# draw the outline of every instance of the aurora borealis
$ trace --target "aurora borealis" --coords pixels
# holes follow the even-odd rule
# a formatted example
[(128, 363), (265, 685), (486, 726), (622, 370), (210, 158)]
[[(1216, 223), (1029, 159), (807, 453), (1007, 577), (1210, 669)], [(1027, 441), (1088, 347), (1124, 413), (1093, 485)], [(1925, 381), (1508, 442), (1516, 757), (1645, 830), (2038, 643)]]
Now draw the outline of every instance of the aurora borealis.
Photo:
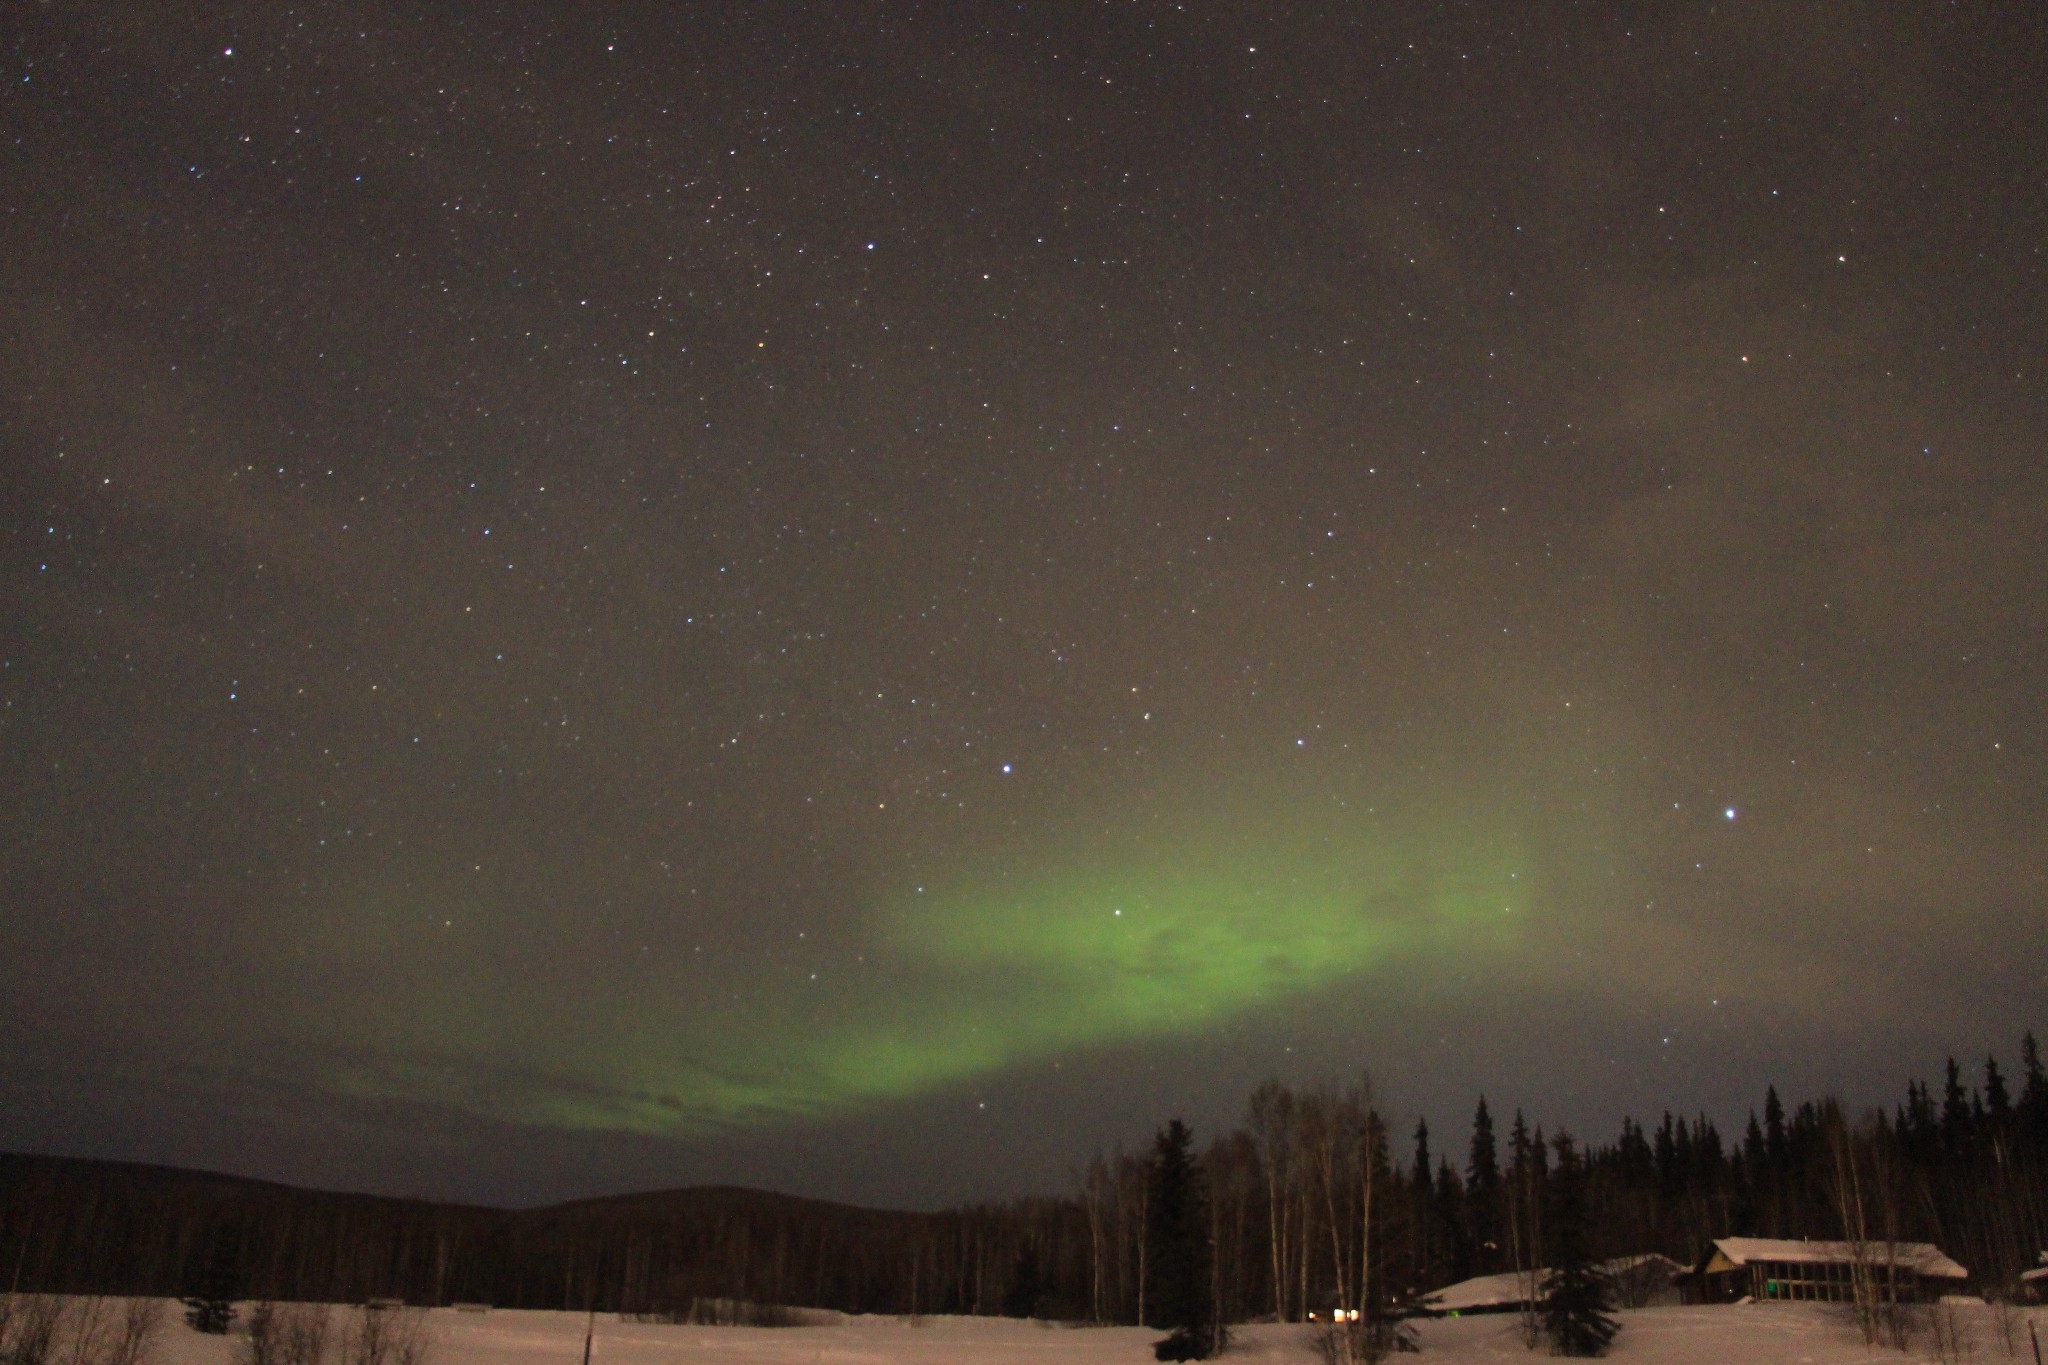
[[(1341, 983), (1432, 952), (1487, 958), (1514, 941), (1518, 874), (1476, 841), (1431, 850), (1401, 845), (1351, 821), (1332, 820), (1316, 837), (1264, 830), (1252, 840), (1219, 834), (1115, 861), (1101, 855), (1048, 859), (1063, 872), (1052, 878), (979, 864), (952, 881), (937, 877), (844, 931), (857, 948), (850, 969), (802, 972), (795, 990), (764, 1003), (739, 991), (678, 990), (661, 974), (615, 983), (615, 1002), (552, 1002), (545, 1029), (516, 1033), (519, 1064), (465, 1089), (464, 1073), (504, 1036), (486, 1000), (516, 983), (473, 973), (440, 953), (415, 964), (405, 995), (435, 1001), (432, 1013), (404, 1020), (376, 1054), (339, 1065), (336, 1081), (355, 1093), (458, 1102), (510, 1122), (688, 1136), (903, 1099), (1108, 1042), (1184, 1038), (1263, 1007), (1328, 996)], [(350, 1021), (325, 1042), (379, 1037), (375, 1015)], [(327, 943), (318, 958), (329, 963), (341, 949)], [(448, 1047), (408, 1048), (422, 1037)], [(560, 1037), (564, 1017), (581, 1026)]]
[(0, 1147), (163, 1161), (348, 1187), (513, 1201), (713, 1180), (909, 1205), (1062, 1187), (1071, 1166), (1178, 1113), (1206, 1132), (1268, 1074), (1306, 1083), (1371, 1070), (1393, 1111), (1455, 1124), (1474, 1098), (1587, 1130), (1667, 1108), (1738, 1115), (1766, 1085), (1857, 1100), (2048, 1025), (2043, 641), (2048, 638), (2048, 198), (2034, 87), (2048, 43), (2036, 9), (1389, 5), (930, 7), (857, 5), (16, 6), (6, 16), (0, 183)]

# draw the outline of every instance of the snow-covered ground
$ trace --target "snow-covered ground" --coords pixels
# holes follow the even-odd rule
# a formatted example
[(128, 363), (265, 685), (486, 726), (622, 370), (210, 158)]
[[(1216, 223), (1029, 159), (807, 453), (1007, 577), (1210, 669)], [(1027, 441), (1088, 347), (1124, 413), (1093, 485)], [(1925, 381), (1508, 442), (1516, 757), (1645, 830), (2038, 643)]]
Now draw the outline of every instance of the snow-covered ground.
[[(829, 1326), (786, 1328), (696, 1327), (633, 1323), (598, 1315), (592, 1353), (593, 1365), (1036, 1365), (1117, 1365), (1149, 1361), (1158, 1332), (1131, 1328), (1081, 1329), (997, 1319), (929, 1318), (917, 1323), (882, 1317), (853, 1317)], [(1890, 1365), (1935, 1358), (1925, 1338), (1909, 1351), (1866, 1348), (1841, 1309), (1819, 1305), (1777, 1304), (1635, 1310), (1619, 1314), (1624, 1326), (1609, 1359), (1638, 1365)], [(581, 1365), (585, 1315), (555, 1312), (434, 1310), (426, 1316), (434, 1344), (426, 1365)], [(1548, 1353), (1523, 1349), (1512, 1316), (1478, 1316), (1419, 1323), (1423, 1354), (1416, 1365), (1545, 1360)], [(2032, 1365), (2024, 1309), (2011, 1315), (2018, 1354), (2008, 1356), (1995, 1310), (1972, 1303), (1954, 1310), (1970, 1349), (1962, 1358), (1990, 1365), (2012, 1359)], [(240, 1336), (202, 1337), (173, 1316), (158, 1341), (149, 1365), (243, 1365)], [(1237, 1329), (1228, 1361), (1313, 1362), (1308, 1327), (1261, 1325)], [(2033, 1309), (2038, 1331), (2048, 1340), (2048, 1309)]]

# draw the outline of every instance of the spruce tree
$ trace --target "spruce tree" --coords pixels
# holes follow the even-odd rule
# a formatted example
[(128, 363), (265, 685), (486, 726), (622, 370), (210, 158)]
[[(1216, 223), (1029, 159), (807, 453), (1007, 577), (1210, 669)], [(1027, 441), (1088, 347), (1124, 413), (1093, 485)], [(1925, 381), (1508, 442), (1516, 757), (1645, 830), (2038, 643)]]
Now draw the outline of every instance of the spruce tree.
[(1483, 1272), (1492, 1273), (1500, 1264), (1500, 1234), (1501, 1178), (1495, 1134), (1488, 1106), (1482, 1095), (1475, 1114), (1466, 1175), (1466, 1191), (1470, 1238), (1475, 1263)]
[(238, 1230), (230, 1224), (216, 1229), (207, 1263), (194, 1284), (191, 1294), (182, 1300), (188, 1324), (198, 1332), (217, 1335), (226, 1335), (235, 1316), (233, 1301), (237, 1291), (240, 1268), (240, 1239)]
[(1434, 1220), (1431, 1215), (1435, 1191), (1427, 1119), (1420, 1119), (1415, 1132), (1414, 1164), (1408, 1176), (1410, 1191), (1410, 1225), (1413, 1242), (1410, 1271), (1417, 1284), (1432, 1287), (1445, 1283), (1439, 1276)]
[(1147, 1262), (1146, 1325), (1171, 1329), (1171, 1335), (1154, 1345), (1157, 1359), (1179, 1361), (1206, 1359), (1218, 1352), (1222, 1343), (1212, 1296), (1208, 1213), (1205, 1187), (1192, 1153), (1192, 1132), (1177, 1118), (1156, 1136), (1152, 1157), (1147, 1212), (1148, 1255)]
[(1763, 1170), (1766, 1158), (1765, 1139), (1755, 1111), (1751, 1109), (1744, 1139), (1743, 1154), (1745, 1162), (1753, 1179)]
[(1972, 1118), (1956, 1060), (1951, 1056), (1946, 1063), (1944, 1090), (1940, 1121), (1941, 1140), (1946, 1154), (1952, 1161), (1960, 1161), (1967, 1152), (1972, 1134)]
[(1470, 1242), (1466, 1231), (1464, 1190), (1448, 1159), (1440, 1159), (1432, 1199), (1444, 1246), (1442, 1277), (1452, 1282), (1469, 1278), (1472, 1273)]
[(2038, 1044), (2030, 1030), (2025, 1036), (2022, 1047), (2023, 1077), (2017, 1112), (2024, 1131), (2040, 1157), (2048, 1160), (2048, 1069), (2044, 1069)]
[(1783, 1106), (1774, 1086), (1767, 1086), (1765, 1105), (1765, 1126), (1767, 1155), (1774, 1174), (1783, 1175), (1788, 1150), (1785, 1128), (1785, 1116)]
[(1933, 1163), (1940, 1152), (1940, 1134), (1936, 1110), (1929, 1087), (1923, 1082), (1909, 1082), (1904, 1133), (1907, 1149), (1915, 1161), (1925, 1165)]
[(1497, 1189), (1500, 1180), (1497, 1147), (1493, 1124), (1484, 1095), (1479, 1100), (1473, 1123), (1466, 1181), (1469, 1190), (1491, 1192)]
[(2002, 1130), (2010, 1120), (2012, 1109), (2008, 1090), (2003, 1076), (1998, 1067), (1995, 1056), (1986, 1058), (1984, 1088), (1986, 1112), (1991, 1121)]
[(1556, 1165), (1551, 1182), (1551, 1204), (1546, 1231), (1553, 1269), (1546, 1285), (1544, 1324), (1553, 1354), (1574, 1357), (1602, 1356), (1619, 1329), (1618, 1321), (1611, 1316), (1611, 1288), (1592, 1260), (1590, 1219), (1584, 1165), (1570, 1135), (1560, 1132), (1555, 1139)]
[(1667, 1202), (1676, 1198), (1682, 1187), (1680, 1152), (1680, 1139), (1682, 1127), (1667, 1109), (1656, 1136), (1654, 1146), (1656, 1173), (1660, 1194)]

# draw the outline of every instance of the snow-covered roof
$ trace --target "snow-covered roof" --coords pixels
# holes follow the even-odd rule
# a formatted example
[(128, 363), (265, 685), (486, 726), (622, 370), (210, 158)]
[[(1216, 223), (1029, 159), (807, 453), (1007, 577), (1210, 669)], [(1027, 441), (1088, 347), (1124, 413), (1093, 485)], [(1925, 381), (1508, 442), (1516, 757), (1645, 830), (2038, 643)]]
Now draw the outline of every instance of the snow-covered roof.
[[(1545, 1267), (1529, 1272), (1508, 1272), (1465, 1280), (1425, 1295), (1421, 1303), (1429, 1310), (1448, 1313), (1514, 1306), (1542, 1296), (1545, 1284), (1552, 1272)], [(1618, 1257), (1600, 1264), (1599, 1271), (1611, 1278), (1630, 1274), (1679, 1273), (1683, 1268), (1669, 1258), (1656, 1253)]]
[(1921, 1276), (1964, 1279), (1969, 1272), (1929, 1242), (1867, 1242), (1858, 1247), (1850, 1242), (1733, 1237), (1714, 1240), (1714, 1245), (1730, 1264), (1740, 1267), (1756, 1261), (1835, 1264), (1860, 1260), (1873, 1264), (1890, 1263), (1910, 1268)]
[(1462, 1312), (1519, 1304), (1540, 1295), (1542, 1284), (1549, 1274), (1546, 1269), (1530, 1273), (1506, 1273), (1477, 1277), (1456, 1283), (1424, 1296), (1422, 1304), (1433, 1311)]

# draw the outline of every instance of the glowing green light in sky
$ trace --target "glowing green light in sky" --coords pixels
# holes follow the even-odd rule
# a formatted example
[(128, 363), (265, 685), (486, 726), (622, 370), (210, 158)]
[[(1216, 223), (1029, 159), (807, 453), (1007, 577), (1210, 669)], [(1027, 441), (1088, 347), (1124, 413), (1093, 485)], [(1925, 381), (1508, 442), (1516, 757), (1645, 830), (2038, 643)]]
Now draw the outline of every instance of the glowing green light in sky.
[(520, 1063), (479, 1072), (459, 1061), (356, 1068), (354, 1088), (422, 1094), (523, 1122), (669, 1132), (832, 1112), (911, 1096), (1096, 1045), (1195, 1035), (1248, 1012), (1277, 1009), (1352, 981), (1368, 987), (1374, 971), (1394, 961), (1505, 946), (1515, 925), (1514, 851), (1501, 842), (1368, 839), (1324, 832), (1277, 841), (1214, 833), (1115, 857), (1086, 858), (1047, 876), (981, 868), (877, 906), (867, 945), (872, 974), (747, 1000), (639, 987), (519, 1038)]

